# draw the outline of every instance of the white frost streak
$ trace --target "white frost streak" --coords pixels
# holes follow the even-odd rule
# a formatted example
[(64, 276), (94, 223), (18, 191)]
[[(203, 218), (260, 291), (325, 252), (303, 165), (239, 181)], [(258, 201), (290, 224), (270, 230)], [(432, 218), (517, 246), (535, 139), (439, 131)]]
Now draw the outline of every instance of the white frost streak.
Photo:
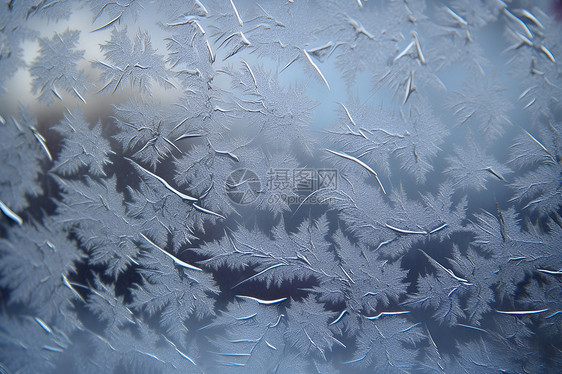
[(169, 190), (181, 198), (181, 199), (193, 202), (195, 202), (199, 200), (196, 198), (182, 193), (173, 188), (169, 183), (162, 178), (146, 169), (141, 166), (131, 159), (129, 158), (124, 158), (126, 159), (138, 168), (159, 181), (161, 183)]
[(269, 300), (259, 299), (254, 297), (241, 295), (236, 295), (237, 299), (238, 298), (249, 300), (252, 300), (258, 302), (259, 304), (266, 305), (271, 305), (279, 303), (286, 300), (288, 298), (282, 298), (273, 300)]
[(335, 155), (352, 161), (358, 164), (374, 175), (376, 179), (384, 194), (386, 194), (386, 192), (379, 178), (377, 173), (369, 166), (362, 161), (350, 155), (343, 153), (327, 149), (325, 150)]
[(21, 226), (23, 223), (23, 221), (21, 217), (14, 212), (7, 206), (1, 201), (0, 202), (0, 209), (7, 217), (11, 219), (17, 223)]
[(173, 260), (177, 265), (193, 270), (200, 271), (202, 271), (202, 269), (189, 264), (179, 259), (167, 252), (156, 244), (143, 234), (139, 234), (150, 244), (157, 249)]
[(329, 91), (330, 89), (330, 87), (326, 79), (323, 74), (320, 70), (318, 66), (314, 63), (312, 59), (306, 50), (303, 49), (303, 52), (308, 61), (320, 76), (323, 81), (328, 89)]

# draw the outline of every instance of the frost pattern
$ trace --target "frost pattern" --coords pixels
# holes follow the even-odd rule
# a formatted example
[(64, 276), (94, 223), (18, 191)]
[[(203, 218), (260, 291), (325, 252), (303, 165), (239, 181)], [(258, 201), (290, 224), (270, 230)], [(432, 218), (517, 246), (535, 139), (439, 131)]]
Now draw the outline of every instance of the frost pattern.
[[(11, 90), (28, 89), (19, 105), (0, 104), (0, 295), (0, 369), (15, 373), (205, 373), (347, 373), (396, 372), (405, 373), (554, 372), (562, 365), (562, 257), (561, 79), (562, 35), (558, 2), (518, 0), (382, 1), (300, 1), (198, 0), (161, 2), (89, 0), (87, 10), (70, 1), (24, 0), (0, 4), (0, 89), (7, 104), (12, 100)], [(334, 115), (326, 124), (319, 121), (326, 110)]]

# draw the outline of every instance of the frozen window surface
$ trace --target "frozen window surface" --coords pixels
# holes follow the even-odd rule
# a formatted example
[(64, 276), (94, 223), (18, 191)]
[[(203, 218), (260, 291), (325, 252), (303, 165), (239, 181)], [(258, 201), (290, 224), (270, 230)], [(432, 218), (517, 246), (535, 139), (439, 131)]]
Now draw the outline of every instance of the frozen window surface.
[(562, 4), (553, 0), (410, 1), (406, 0), (266, 0), (111, 1), (29, 0), (2, 2), (0, 14), (0, 372), (13, 373), (389, 373), (555, 373), (562, 364), (562, 104)]

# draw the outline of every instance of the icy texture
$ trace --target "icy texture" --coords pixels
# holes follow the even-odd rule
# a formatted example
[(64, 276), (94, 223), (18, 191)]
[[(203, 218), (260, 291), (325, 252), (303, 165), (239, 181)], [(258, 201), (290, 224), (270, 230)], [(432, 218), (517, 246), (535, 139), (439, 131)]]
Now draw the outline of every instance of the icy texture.
[(0, 254), (0, 369), (13, 373), (394, 373), (556, 373), (562, 365), (562, 69), (562, 18), (559, 1), (285, 0), (89, 1), (85, 8), (80, 2), (25, 0), (0, 4)]

